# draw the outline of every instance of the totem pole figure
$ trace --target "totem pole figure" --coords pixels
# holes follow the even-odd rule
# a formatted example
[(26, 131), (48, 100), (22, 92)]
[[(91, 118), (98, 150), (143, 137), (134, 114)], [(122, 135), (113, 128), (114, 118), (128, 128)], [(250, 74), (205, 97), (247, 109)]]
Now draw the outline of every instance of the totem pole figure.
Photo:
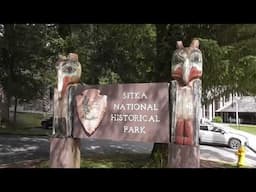
[(71, 109), (72, 107), (72, 94), (74, 87), (76, 87), (80, 81), (81, 73), (81, 65), (78, 60), (78, 55), (73, 53), (70, 53), (67, 58), (64, 56), (60, 56), (60, 57), (56, 64), (58, 82), (57, 83), (57, 91), (55, 88), (54, 97), (54, 123), (53, 125), (54, 135), (60, 137), (70, 137), (72, 134), (72, 123), (71, 125), (72, 119)]
[(189, 47), (184, 47), (182, 41), (177, 41), (177, 48), (173, 54), (171, 74), (172, 78), (171, 87), (171, 134), (170, 157), (168, 166), (171, 167), (197, 168), (200, 167), (199, 134), (200, 113), (199, 112), (201, 104), (201, 82), (200, 78), (202, 75), (202, 54), (199, 48), (199, 40), (193, 40)]
[(78, 54), (70, 53), (67, 58), (64, 56), (60, 56), (56, 64), (58, 82), (57, 83), (57, 90), (55, 87), (54, 94), (54, 105), (53, 136), (51, 141), (50, 158), (50, 167), (63, 168), (71, 168), (80, 167), (80, 140), (72, 138), (72, 132), (73, 128), (72, 124), (73, 116), (73, 110), (72, 95), (75, 88), (80, 81), (81, 73), (81, 65), (78, 60)]

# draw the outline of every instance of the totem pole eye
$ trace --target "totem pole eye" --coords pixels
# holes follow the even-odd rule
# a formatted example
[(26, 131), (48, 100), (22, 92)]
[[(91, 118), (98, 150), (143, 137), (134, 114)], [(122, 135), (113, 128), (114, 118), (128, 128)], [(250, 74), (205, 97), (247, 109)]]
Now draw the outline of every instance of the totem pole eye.
[(71, 63), (67, 63), (63, 65), (63, 70), (62, 68), (63, 73), (70, 74), (74, 73), (76, 71), (76, 67)]
[(202, 57), (200, 53), (193, 53), (191, 56), (191, 57), (190, 61), (194, 63), (198, 63), (202, 62)]
[(192, 61), (198, 63), (199, 61), (199, 56), (195, 56)]
[(63, 69), (64, 74), (65, 73), (70, 74), (75, 72), (75, 69), (73, 67), (69, 66), (65, 67)]
[(176, 65), (184, 62), (183, 57), (182, 59), (179, 55), (175, 55), (173, 59), (173, 64)]

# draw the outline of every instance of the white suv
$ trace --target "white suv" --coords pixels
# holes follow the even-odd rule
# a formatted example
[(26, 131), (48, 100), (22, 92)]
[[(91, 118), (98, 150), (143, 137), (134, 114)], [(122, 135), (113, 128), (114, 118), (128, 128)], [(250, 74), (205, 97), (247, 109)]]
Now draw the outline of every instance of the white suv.
[(247, 141), (246, 137), (243, 136), (238, 134), (231, 131), (227, 128), (222, 127), (215, 125), (211, 125), (207, 123), (208, 124), (202, 124), (200, 125), (199, 138), (199, 143), (201, 144), (205, 143), (206, 144), (218, 144), (228, 146), (233, 149), (238, 149), (241, 145), (245, 145)]

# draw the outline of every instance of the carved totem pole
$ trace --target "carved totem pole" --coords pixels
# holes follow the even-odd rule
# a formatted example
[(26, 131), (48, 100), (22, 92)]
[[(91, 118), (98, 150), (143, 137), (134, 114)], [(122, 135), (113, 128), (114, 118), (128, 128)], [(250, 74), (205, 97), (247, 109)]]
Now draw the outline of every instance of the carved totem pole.
[(171, 75), (173, 80), (171, 82), (171, 130), (171, 139), (168, 167), (175, 168), (199, 168), (200, 166), (199, 130), (200, 117), (201, 95), (201, 82), (200, 78), (202, 75), (202, 54), (199, 48), (199, 40), (193, 40), (189, 47), (184, 47), (182, 41), (177, 41), (177, 48), (173, 54), (172, 60)]
[(58, 82), (57, 83), (57, 90), (55, 87), (54, 94), (54, 107), (53, 130), (53, 135), (51, 139), (50, 154), (50, 167), (55, 168), (80, 168), (80, 140), (72, 137), (72, 132), (73, 126), (72, 122), (73, 118), (73, 103), (72, 96), (75, 88), (80, 81), (81, 73), (81, 65), (78, 60), (78, 54), (70, 53), (67, 58), (64, 56), (60, 56), (60, 57), (56, 64)]

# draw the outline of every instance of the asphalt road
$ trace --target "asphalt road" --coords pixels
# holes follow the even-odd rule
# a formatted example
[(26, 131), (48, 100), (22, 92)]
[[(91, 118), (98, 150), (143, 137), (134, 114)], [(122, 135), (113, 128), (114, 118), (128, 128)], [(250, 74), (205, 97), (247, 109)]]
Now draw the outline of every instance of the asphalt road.
[[(0, 137), (0, 164), (5, 164), (17, 162), (26, 160), (41, 159), (49, 160), (49, 139), (45, 137), (29, 137), (9, 136), (5, 135)], [(81, 147), (81, 153), (83, 156), (92, 157), (95, 155), (103, 155), (128, 154), (150, 154), (153, 144), (148, 143), (130, 142), (118, 142), (102, 140), (82, 140)], [(237, 157), (234, 150), (224, 147), (217, 147), (204, 145), (200, 145), (200, 159), (223, 161), (224, 162), (237, 162)], [(256, 154), (248, 149), (247, 148), (246, 155), (246, 164), (256, 168)]]
[[(200, 145), (200, 158), (206, 160), (221, 161), (225, 162), (229, 162), (236, 163), (238, 158), (236, 154), (235, 155), (236, 150), (226, 147), (220, 147), (204, 145)], [(246, 160), (245, 164), (251, 167), (255, 167), (256, 169), (256, 153), (247, 148), (246, 149)]]

